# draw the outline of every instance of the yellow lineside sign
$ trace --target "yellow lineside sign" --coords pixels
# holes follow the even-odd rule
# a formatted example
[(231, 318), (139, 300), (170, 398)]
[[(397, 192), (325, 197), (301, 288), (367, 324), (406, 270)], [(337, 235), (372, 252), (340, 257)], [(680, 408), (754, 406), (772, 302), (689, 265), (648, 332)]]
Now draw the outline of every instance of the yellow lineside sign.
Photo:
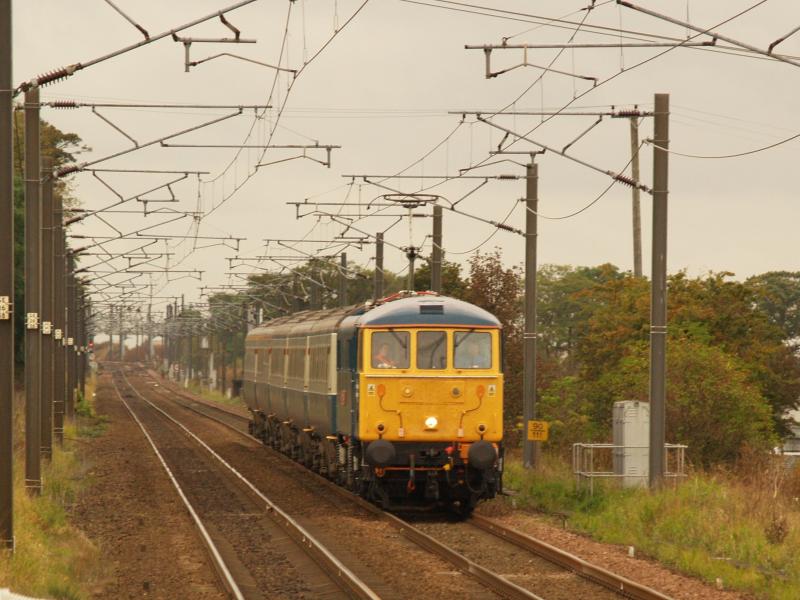
[(547, 441), (549, 430), (549, 424), (547, 421), (533, 420), (529, 420), (527, 430), (527, 439), (530, 441)]

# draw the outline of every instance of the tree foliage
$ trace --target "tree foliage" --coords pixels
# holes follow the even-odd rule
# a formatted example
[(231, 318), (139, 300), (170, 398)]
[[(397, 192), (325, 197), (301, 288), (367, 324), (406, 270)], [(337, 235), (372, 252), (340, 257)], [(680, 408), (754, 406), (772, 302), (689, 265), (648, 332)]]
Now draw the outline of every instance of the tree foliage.
[[(25, 200), (24, 195), (24, 112), (14, 111), (14, 179), (13, 183), (14, 205), (14, 261), (15, 277), (14, 281), (15, 361), (18, 368), (22, 366), (24, 359), (24, 284), (25, 280), (24, 265)], [(54, 169), (60, 168), (74, 162), (77, 154), (88, 149), (77, 134), (64, 132), (45, 121), (40, 122), (40, 139), (42, 156), (53, 158)], [(57, 179), (55, 186), (55, 194), (61, 197), (65, 206), (74, 207), (79, 203), (72, 195), (67, 179)]]
[[(666, 403), (667, 441), (687, 444), (693, 461), (704, 466), (735, 460), (742, 447), (769, 449), (777, 442), (770, 407), (765, 401), (757, 385), (752, 382), (748, 367), (720, 347), (693, 340), (689, 337), (673, 336), (667, 346), (668, 381)], [(611, 406), (615, 400), (632, 400), (647, 401), (649, 394), (649, 347), (647, 343), (638, 342), (630, 346), (626, 356), (583, 391), (592, 406), (604, 408), (601, 415), (595, 415), (595, 422), (608, 432), (611, 427)]]
[(522, 409), (522, 381), (523, 353), (522, 340), (524, 325), (522, 309), (524, 286), (520, 267), (505, 268), (500, 250), (496, 248), (492, 253), (476, 254), (469, 261), (469, 276), (466, 283), (463, 299), (483, 308), (496, 316), (502, 324), (503, 367), (506, 374), (504, 386), (504, 415), (508, 424), (515, 424)]
[(755, 291), (755, 302), (757, 306), (773, 324), (780, 328), (786, 340), (797, 344), (800, 340), (800, 272), (778, 271), (780, 272), (769, 272), (749, 278), (746, 283)]
[[(442, 264), (442, 288), (441, 293), (446, 296), (460, 298), (464, 297), (467, 285), (467, 283), (462, 276), (462, 266), (456, 263), (444, 260)], [(432, 289), (431, 280), (431, 262), (426, 260), (422, 265), (415, 273), (415, 291), (423, 291)]]
[[(690, 455), (704, 464), (733, 458), (741, 446), (766, 447), (775, 442), (775, 433), (786, 433), (786, 411), (796, 406), (800, 392), (800, 361), (786, 341), (787, 334), (759, 304), (760, 292), (752, 282), (735, 282), (729, 273), (713, 273), (696, 279), (679, 272), (668, 279), (668, 372), (667, 377), (668, 435), (691, 446)], [(615, 400), (648, 400), (650, 300), (649, 281), (625, 275), (608, 265), (596, 269), (549, 267), (540, 274), (542, 338), (540, 346), (549, 351), (552, 378), (546, 381), (539, 380), (542, 416), (554, 420), (554, 445), (564, 448), (574, 441), (605, 440), (610, 436), (612, 407)]]

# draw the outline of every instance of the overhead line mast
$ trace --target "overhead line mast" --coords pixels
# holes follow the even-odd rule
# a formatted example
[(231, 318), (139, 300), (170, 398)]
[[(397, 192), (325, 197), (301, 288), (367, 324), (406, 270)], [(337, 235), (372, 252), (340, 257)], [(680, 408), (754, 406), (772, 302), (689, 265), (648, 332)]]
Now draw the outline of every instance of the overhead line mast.
[(13, 153), (12, 28), (12, 0), (0, 0), (0, 550), (14, 550), (13, 489), (14, 485), (13, 470), (13, 428), (15, 344), (14, 339), (14, 203), (13, 180)]

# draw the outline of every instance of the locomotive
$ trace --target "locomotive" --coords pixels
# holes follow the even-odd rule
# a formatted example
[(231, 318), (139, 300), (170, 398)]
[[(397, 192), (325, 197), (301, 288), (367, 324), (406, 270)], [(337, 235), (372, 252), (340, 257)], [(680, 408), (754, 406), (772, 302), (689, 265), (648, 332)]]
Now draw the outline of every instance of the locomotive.
[(389, 510), (424, 509), (447, 506), (466, 517), (480, 500), (493, 497), (502, 490), (503, 376), (501, 369), (501, 323), (492, 314), (470, 303), (428, 292), (402, 292), (388, 298), (351, 307), (301, 312), (268, 321), (248, 333), (245, 346), (243, 396), (252, 415), (251, 433), (273, 448)]

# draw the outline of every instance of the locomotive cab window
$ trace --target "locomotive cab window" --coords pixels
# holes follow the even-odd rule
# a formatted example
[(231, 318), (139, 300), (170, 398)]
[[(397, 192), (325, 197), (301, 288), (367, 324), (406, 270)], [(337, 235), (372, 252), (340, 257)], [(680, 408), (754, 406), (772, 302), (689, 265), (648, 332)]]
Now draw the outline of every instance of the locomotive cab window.
[(385, 331), (387, 332), (373, 332), (371, 338), (371, 365), (374, 368), (385, 369), (405, 369), (409, 368), (410, 360), (410, 336), (408, 332)]
[(447, 369), (447, 336), (445, 331), (421, 331), (417, 333), (417, 360), (416, 365), (418, 369)]
[(469, 332), (456, 332), (454, 336), (454, 365), (456, 369), (487, 369), (492, 367), (492, 338), (491, 333), (485, 332), (467, 331)]

